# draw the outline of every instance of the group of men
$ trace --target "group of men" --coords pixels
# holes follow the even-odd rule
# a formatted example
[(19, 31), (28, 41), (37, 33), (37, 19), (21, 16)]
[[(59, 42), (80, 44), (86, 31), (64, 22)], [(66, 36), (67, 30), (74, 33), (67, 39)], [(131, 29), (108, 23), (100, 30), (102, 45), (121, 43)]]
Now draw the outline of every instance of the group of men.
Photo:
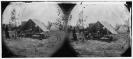
[[(76, 41), (77, 40), (78, 40), (76, 32), (76, 28), (69, 27), (73, 29), (72, 30), (73, 36), (72, 34), (73, 38), (72, 40)], [(96, 31), (97, 35), (103, 36), (102, 35), (106, 34), (106, 28), (104, 26), (101, 31), (97, 31), (97, 33)], [(85, 32), (81, 32), (80, 34), (84, 34), (84, 37), (88, 38), (92, 38), (93, 37), (92, 33), (88, 33), (88, 31), (85, 35)], [(82, 38), (83, 41), (85, 41), (85, 38)], [(87, 35), (86, 36), (86, 34), (87, 34)]]

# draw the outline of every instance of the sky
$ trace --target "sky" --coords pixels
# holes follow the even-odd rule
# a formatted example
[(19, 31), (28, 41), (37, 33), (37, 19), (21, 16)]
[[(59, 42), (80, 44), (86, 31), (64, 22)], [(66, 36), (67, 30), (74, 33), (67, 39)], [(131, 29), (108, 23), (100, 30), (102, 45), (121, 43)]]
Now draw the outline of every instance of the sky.
[[(60, 7), (55, 3), (39, 2), (28, 3), (18, 2), (14, 2), (13, 4), (13, 2), (9, 5), (8, 5), (4, 11), (3, 16), (3, 22), (2, 23), (8, 24), (11, 17), (11, 12), (15, 7), (16, 11), (16, 17), (17, 17), (16, 21), (21, 24), (21, 21), (26, 21), (30, 19), (37, 19), (44, 23), (46, 26), (49, 20), (49, 22), (55, 22), (57, 21), (55, 20), (60, 18), (61, 19), (64, 14), (63, 13)], [(61, 14), (58, 13), (59, 11), (60, 13)], [(19, 16), (17, 15), (20, 14)]]
[(72, 15), (72, 19), (71, 17), (70, 21), (68, 21), (68, 25), (75, 26), (76, 26), (77, 23), (79, 18), (79, 14), (82, 10), (83, 12), (83, 19), (87, 21), (84, 22), (85, 25), (82, 25), (86, 28), (87, 27), (89, 23), (93, 23), (99, 21), (106, 21), (114, 27), (115, 27), (116, 24), (122, 24), (120, 25), (124, 24), (124, 21), (127, 20), (127, 19), (130, 15), (130, 13), (129, 13), (124, 5), (125, 4), (78, 4), (72, 9), (74, 10), (72, 10), (70, 15)]
[[(86, 20), (84, 23), (85, 24), (84, 27), (87, 27), (89, 23), (93, 23), (97, 21), (106, 21), (114, 27), (115, 27), (116, 24), (124, 24), (124, 20), (127, 20), (128, 16), (129, 18), (130, 13), (129, 13), (124, 5), (125, 4), (106, 4), (108, 3), (104, 4), (100, 4), (94, 3), (88, 4), (88, 2), (86, 3), (87, 2), (82, 2), (82, 4), (78, 3), (80, 4), (75, 5), (70, 14), (71, 16), (72, 14), (72, 17), (70, 21), (68, 21), (68, 25), (76, 26), (76, 24), (79, 18), (79, 14), (82, 10), (83, 12), (83, 19)], [(16, 15), (18, 24), (19, 26), (19, 22), (21, 25), (21, 21), (26, 21), (30, 19), (37, 19), (44, 23), (46, 25), (48, 24), (48, 20), (50, 22), (56, 22), (56, 19), (62, 19), (62, 16), (64, 16), (63, 12), (59, 6), (58, 7), (57, 3), (53, 3), (43, 2), (39, 3), (41, 2), (26, 3), (20, 2), (12, 2), (11, 4), (7, 6), (3, 14), (2, 13), (3, 20), (2, 18), (3, 22), (2, 23), (8, 24), (11, 17), (11, 12), (15, 7), (16, 11)], [(57, 12), (60, 12), (60, 15), (59, 13)], [(20, 14), (19, 16), (17, 15)], [(57, 15), (59, 14), (59, 16)]]

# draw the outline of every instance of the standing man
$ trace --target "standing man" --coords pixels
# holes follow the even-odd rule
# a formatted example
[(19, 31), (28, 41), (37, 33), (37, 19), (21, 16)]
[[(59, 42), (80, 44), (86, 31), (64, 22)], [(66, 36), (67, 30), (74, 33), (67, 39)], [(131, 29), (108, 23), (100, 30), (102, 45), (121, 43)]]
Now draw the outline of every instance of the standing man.
[(5, 36), (5, 24), (3, 24), (2, 27), (2, 35)]
[(77, 39), (77, 37), (75, 28), (74, 27), (73, 34), (73, 40), (76, 41)]
[(104, 26), (102, 29), (102, 34), (106, 34), (106, 28)]

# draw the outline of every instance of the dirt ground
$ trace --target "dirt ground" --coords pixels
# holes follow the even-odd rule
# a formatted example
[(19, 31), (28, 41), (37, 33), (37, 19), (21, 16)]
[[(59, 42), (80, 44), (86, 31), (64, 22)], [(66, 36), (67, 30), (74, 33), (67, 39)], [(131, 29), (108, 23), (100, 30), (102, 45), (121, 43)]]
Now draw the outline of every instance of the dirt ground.
[(10, 50), (15, 54), (22, 57), (47, 57), (52, 55), (50, 54), (52, 54), (59, 48), (63, 41), (64, 35), (65, 37), (64, 32), (60, 31), (57, 32), (53, 31), (55, 32), (50, 32), (49, 36), (50, 34), (50, 37), (49, 38), (40, 40), (39, 39), (27, 38), (22, 38), (18, 37), (17, 39), (10, 38), (12, 39), (4, 39), (5, 44), (6, 42), (7, 48), (8, 46)]
[[(72, 44), (74, 48), (79, 54), (80, 57), (120, 57), (122, 53), (124, 53), (129, 46), (130, 42), (129, 44), (130, 41), (129, 34), (116, 34), (118, 35), (113, 35), (113, 38), (117, 40), (109, 43), (108, 42), (104, 42), (96, 40), (92, 40), (80, 41), (81, 40), (74, 42), (72, 42)], [(79, 37), (81, 36), (76, 36)]]
[[(4, 41), (9, 48), (10, 50), (14, 52), (14, 54), (24, 57), (47, 57), (54, 53), (60, 46), (64, 40), (65, 33), (61, 31), (54, 31), (49, 33), (50, 37), (46, 39), (40, 40), (39, 39), (27, 38), (8, 39), (4, 39)], [(127, 49), (128, 48), (131, 41), (130, 42), (130, 38), (129, 34), (116, 34), (118, 35), (113, 35), (113, 38), (117, 40), (116, 41), (110, 42), (111, 43), (95, 40), (86, 40), (84, 41), (80, 40), (75, 42), (71, 42), (73, 47), (74, 47), (74, 49), (80, 54), (77, 56), (82, 57), (120, 57), (122, 53), (124, 53)], [(81, 36), (77, 36), (78, 38), (83, 37), (82, 34)]]

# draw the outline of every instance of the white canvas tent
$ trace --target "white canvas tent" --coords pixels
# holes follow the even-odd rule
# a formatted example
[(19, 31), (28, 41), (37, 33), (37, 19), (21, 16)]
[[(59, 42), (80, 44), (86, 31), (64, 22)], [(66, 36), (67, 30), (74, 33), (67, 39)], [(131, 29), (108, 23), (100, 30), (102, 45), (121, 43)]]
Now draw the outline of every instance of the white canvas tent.
[(108, 31), (109, 32), (113, 34), (118, 34), (113, 28), (110, 24), (105, 21), (96, 21), (98, 22), (94, 24), (89, 30), (89, 32), (94, 32), (101, 31), (103, 28), (104, 26), (106, 29), (108, 35)]
[(104, 21), (99, 21), (102, 25), (108, 29), (112, 34), (118, 34), (110, 24)]
[(52, 30), (59, 30), (59, 26), (55, 24), (52, 24), (51, 28), (49, 29)]
[(36, 24), (40, 29), (41, 27), (42, 31), (50, 31), (47, 29), (48, 28), (44, 26), (43, 23), (36, 19), (31, 19), (25, 23), (21, 28), (19, 31), (25, 30), (34, 29), (35, 27)]
[(42, 25), (44, 24), (38, 20), (34, 19), (31, 20), (44, 31), (49, 31), (46, 26)]
[(128, 28), (124, 26), (120, 26), (119, 30), (118, 31), (118, 32), (123, 33), (127, 32), (128, 30)]

